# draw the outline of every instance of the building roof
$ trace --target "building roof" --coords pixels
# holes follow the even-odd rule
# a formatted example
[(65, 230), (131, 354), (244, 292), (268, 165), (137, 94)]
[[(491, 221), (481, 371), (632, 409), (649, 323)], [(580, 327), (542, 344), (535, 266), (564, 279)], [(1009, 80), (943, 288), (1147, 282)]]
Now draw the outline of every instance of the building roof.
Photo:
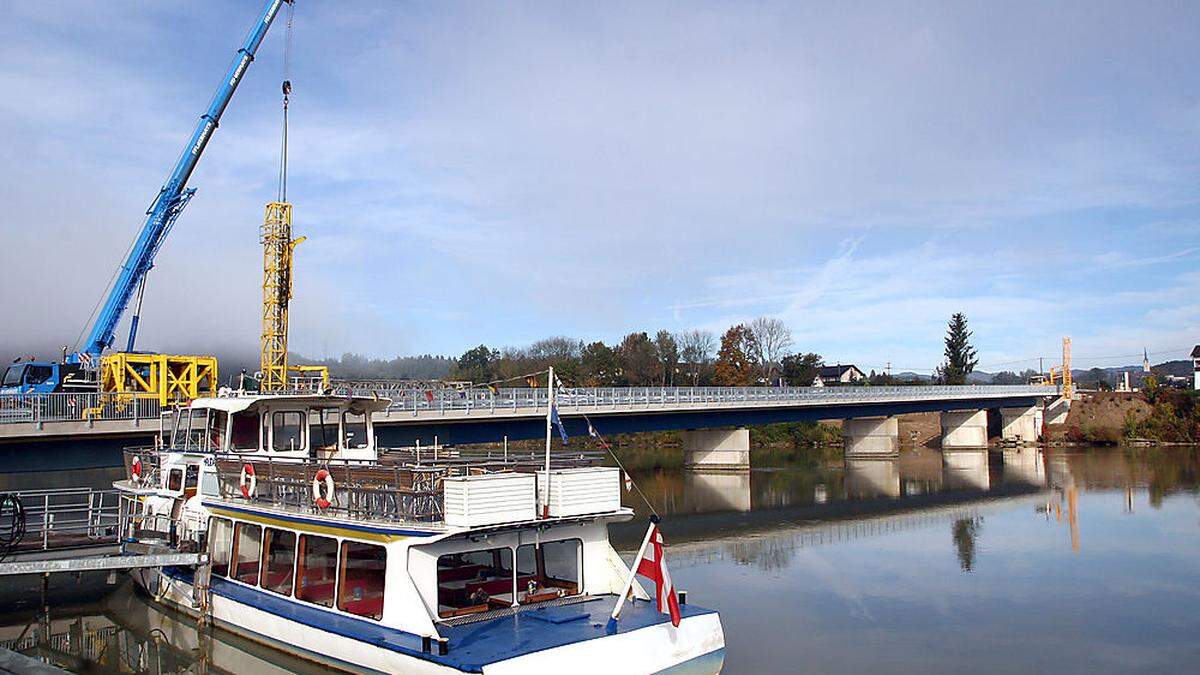
[(855, 370), (861, 375), (862, 371), (852, 364), (838, 364), (833, 366), (823, 366), (819, 368), (818, 375), (823, 378), (839, 377), (848, 371)]

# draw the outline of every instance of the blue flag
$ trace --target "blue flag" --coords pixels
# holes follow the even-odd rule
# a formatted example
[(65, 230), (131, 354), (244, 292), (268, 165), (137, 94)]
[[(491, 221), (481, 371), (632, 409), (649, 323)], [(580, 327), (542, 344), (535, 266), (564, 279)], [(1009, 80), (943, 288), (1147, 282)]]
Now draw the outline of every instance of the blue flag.
[(558, 414), (557, 407), (556, 405), (551, 407), (551, 422), (556, 425), (564, 445), (569, 443), (567, 434), (564, 426)]

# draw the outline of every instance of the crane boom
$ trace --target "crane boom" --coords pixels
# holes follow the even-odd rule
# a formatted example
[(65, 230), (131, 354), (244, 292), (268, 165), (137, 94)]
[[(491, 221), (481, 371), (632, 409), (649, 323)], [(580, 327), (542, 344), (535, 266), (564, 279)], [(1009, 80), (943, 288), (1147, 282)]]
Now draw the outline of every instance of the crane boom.
[[(114, 342), (116, 329), (134, 294), (153, 264), (154, 258), (174, 222), (195, 192), (194, 188), (187, 188), (186, 184), (229, 103), (282, 4), (294, 0), (267, 0), (264, 6), (216, 91), (206, 111), (202, 114), (194, 131), (172, 171), (147, 212), (147, 218), (121, 269), (118, 277), (79, 352), (70, 356), (69, 361), (77, 363), (84, 359), (95, 360)], [(134, 324), (128, 344), (132, 347), (136, 328)]]

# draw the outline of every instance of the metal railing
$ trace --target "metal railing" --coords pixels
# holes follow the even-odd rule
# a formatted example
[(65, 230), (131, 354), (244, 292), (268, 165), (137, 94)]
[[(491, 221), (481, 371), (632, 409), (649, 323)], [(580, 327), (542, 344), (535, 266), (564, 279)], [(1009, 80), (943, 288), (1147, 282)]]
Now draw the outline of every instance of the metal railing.
[(24, 535), (14, 548), (16, 552), (41, 551), (117, 543), (120, 514), (119, 496), (115, 489), (67, 488), (15, 492), (11, 493), (21, 502), (24, 524)]
[(53, 393), (49, 394), (20, 394), (0, 396), (0, 424), (32, 424), (40, 428), (44, 422), (76, 422), (89, 423), (97, 421), (126, 420), (141, 424), (157, 423), (161, 412), (161, 405), (157, 399), (141, 398), (109, 393)]
[[(717, 407), (838, 404), (872, 402), (917, 401), (1045, 396), (1057, 395), (1056, 387), (1031, 385), (964, 385), (960, 386), (915, 386), (893, 387), (865, 386), (809, 387), (639, 387), (561, 388), (557, 395), (558, 407), (564, 411), (708, 406)], [(112, 394), (54, 393), (0, 396), (0, 424), (21, 423), (41, 425), (46, 422), (83, 422), (128, 420), (149, 425), (158, 421), (162, 409), (156, 399), (132, 399)], [(357, 388), (335, 388), (332, 393), (387, 397), (392, 400), (387, 413), (457, 412), (519, 410), (544, 410), (548, 404), (548, 390), (543, 388), (507, 388), (494, 391), (485, 388), (408, 390)]]

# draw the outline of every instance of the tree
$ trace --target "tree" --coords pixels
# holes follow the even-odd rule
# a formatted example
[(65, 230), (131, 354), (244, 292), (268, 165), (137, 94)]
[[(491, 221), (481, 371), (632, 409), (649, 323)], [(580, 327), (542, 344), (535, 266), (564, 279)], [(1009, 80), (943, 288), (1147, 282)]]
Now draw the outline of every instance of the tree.
[(992, 375), (991, 384), (998, 385), (1016, 385), (1025, 383), (1025, 380), (1019, 375), (1010, 371), (1001, 371)]
[(666, 330), (660, 330), (656, 335), (654, 344), (661, 370), (661, 382), (662, 386), (674, 385), (675, 374), (679, 361), (679, 348), (674, 336)]
[(823, 359), (819, 354), (811, 353), (801, 354), (797, 353), (784, 357), (781, 362), (782, 374), (788, 385), (795, 386), (811, 387), (818, 374), (820, 368), (823, 364)]
[(460, 357), (455, 365), (453, 375), (457, 378), (468, 380), (474, 382), (486, 382), (494, 379), (495, 367), (501, 353), (482, 344), (477, 347), (467, 351)]
[(758, 317), (751, 322), (749, 328), (757, 343), (756, 353), (751, 355), (759, 364), (764, 378), (769, 381), (773, 379), (774, 372), (778, 372), (783, 355), (792, 344), (792, 337), (791, 332), (784, 322), (777, 318), (769, 317)]
[(659, 361), (655, 348), (645, 331), (627, 334), (616, 351), (622, 383), (634, 386), (645, 386), (654, 384), (658, 380), (659, 368)]
[(680, 347), (680, 357), (687, 366), (688, 374), (692, 381), (692, 386), (697, 386), (700, 380), (701, 370), (711, 362), (713, 352), (716, 346), (715, 338), (710, 331), (696, 330), (690, 330), (679, 334), (676, 339)]
[(601, 341), (597, 341), (583, 347), (581, 354), (581, 377), (584, 385), (594, 387), (612, 386), (616, 384), (619, 368), (616, 353)]
[(944, 340), (945, 347), (944, 352), (946, 360), (939, 370), (940, 380), (945, 384), (965, 384), (967, 377), (974, 369), (978, 362), (975, 349), (970, 345), (970, 339), (973, 334), (968, 328), (966, 316), (960, 312), (954, 314), (948, 323), (947, 334)]
[(718, 386), (751, 386), (757, 381), (758, 369), (752, 355), (758, 353), (759, 347), (753, 333), (743, 323), (728, 329), (721, 339), (721, 345), (716, 362), (714, 380)]

